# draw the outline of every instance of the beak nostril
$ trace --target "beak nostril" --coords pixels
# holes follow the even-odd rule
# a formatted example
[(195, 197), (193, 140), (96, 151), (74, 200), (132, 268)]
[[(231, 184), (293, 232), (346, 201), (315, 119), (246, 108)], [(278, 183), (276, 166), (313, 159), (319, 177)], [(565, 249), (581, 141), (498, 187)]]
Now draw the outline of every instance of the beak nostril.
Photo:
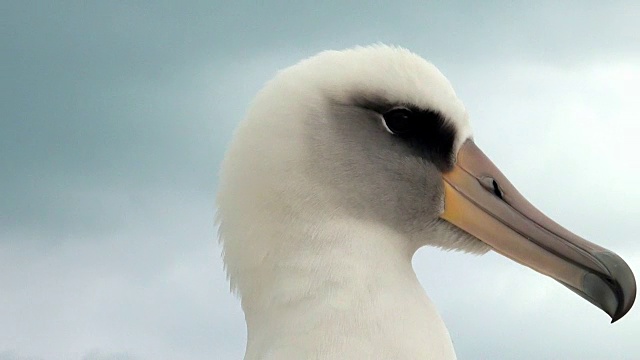
[(496, 179), (492, 179), (493, 191), (495, 195), (501, 199), (503, 199), (503, 194), (498, 184), (495, 180)]
[(497, 197), (502, 200), (504, 200), (504, 194), (497, 182), (496, 180), (491, 177), (487, 176), (483, 177), (478, 178), (478, 179), (481, 184), (486, 190), (491, 192)]

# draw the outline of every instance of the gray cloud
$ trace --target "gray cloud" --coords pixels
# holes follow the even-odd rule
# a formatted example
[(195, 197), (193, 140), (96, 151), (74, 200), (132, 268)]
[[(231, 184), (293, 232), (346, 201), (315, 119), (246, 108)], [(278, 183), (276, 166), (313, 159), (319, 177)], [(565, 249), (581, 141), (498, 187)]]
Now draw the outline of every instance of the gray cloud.
[[(239, 303), (228, 291), (212, 224), (216, 174), (225, 148), (253, 95), (277, 70), (321, 50), (382, 41), (403, 45), (434, 61), (450, 79), (470, 111), (478, 142), (521, 190), (544, 211), (575, 232), (622, 253), (636, 272), (640, 274), (640, 252), (635, 238), (640, 196), (634, 180), (639, 176), (632, 146), (638, 130), (635, 105), (640, 75), (640, 53), (635, 22), (640, 12), (633, 2), (600, 3), (508, 2), (429, 5), (310, 2), (257, 4), (249, 2), (222, 3), (205, 1), (124, 4), (109, 2), (76, 5), (39, 2), (4, 1), (0, 6), (0, 49), (4, 55), (1, 68), (0, 177), (0, 359), (170, 359), (241, 358), (246, 335)], [(419, 276), (447, 322), (461, 359), (500, 358), (538, 358), (625, 359), (638, 352), (638, 311), (612, 326), (607, 326), (605, 316), (557, 284), (495, 255), (479, 257), (428, 250), (421, 251), (413, 261)]]

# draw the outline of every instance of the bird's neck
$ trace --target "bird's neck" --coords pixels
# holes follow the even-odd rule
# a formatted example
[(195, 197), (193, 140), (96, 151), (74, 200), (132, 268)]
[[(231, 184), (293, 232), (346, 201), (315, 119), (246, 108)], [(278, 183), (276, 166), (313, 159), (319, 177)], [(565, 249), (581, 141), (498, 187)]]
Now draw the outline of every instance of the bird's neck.
[[(248, 328), (247, 359), (455, 359), (449, 335), (435, 308), (422, 289), (411, 266), (411, 258), (415, 250), (406, 246), (406, 240), (393, 231), (378, 224), (340, 220), (296, 228), (289, 225), (286, 232), (274, 231), (273, 236), (287, 236), (278, 240), (283, 246), (265, 255), (261, 263), (252, 276), (252, 291), (243, 293), (243, 304)], [(267, 231), (262, 236), (270, 237)]]

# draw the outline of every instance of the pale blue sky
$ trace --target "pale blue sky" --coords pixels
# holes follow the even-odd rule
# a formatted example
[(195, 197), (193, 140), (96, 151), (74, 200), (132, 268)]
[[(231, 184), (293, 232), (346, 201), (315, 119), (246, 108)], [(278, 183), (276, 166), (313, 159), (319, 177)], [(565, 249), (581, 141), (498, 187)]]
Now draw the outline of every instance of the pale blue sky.
[[(0, 112), (0, 359), (239, 359), (243, 355), (245, 336), (244, 320), (237, 300), (229, 294), (213, 226), (216, 174), (225, 148), (254, 94), (278, 70), (319, 51), (382, 42), (404, 46), (432, 61), (447, 75), (469, 110), (477, 141), (531, 201), (569, 229), (622, 255), (640, 274), (640, 243), (637, 238), (640, 207), (637, 98), (640, 93), (640, 4), (636, 2), (461, 2), (388, 3), (325, 1), (275, 2), (162, 1), (148, 2), (1, 1), (0, 6)], [(640, 311), (634, 309), (618, 323), (609, 326), (606, 315), (555, 282), (496, 255), (477, 257), (425, 249), (414, 258), (415, 270), (447, 322), (460, 359), (633, 359), (640, 351)]]

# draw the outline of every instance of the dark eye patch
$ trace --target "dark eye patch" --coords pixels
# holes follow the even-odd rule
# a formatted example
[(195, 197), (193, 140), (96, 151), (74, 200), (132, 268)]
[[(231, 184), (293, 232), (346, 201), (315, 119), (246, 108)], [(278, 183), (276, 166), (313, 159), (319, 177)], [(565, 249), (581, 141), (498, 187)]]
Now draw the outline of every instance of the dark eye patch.
[(386, 126), (393, 134), (401, 139), (421, 156), (427, 158), (443, 171), (450, 169), (453, 165), (453, 149), (456, 133), (455, 128), (445, 119), (443, 115), (436, 111), (428, 109), (422, 109), (415, 107), (401, 106), (403, 107), (395, 107), (382, 113)]
[[(354, 96), (348, 104), (357, 106), (382, 115), (384, 120), (385, 114), (388, 118), (384, 125), (393, 133), (387, 135), (396, 137), (404, 143), (415, 154), (433, 163), (443, 172), (452, 169), (455, 160), (454, 143), (457, 135), (455, 127), (439, 112), (435, 110), (422, 108), (409, 104), (390, 103), (386, 98), (362, 94)], [(389, 123), (390, 116), (396, 118), (394, 124)], [(402, 129), (400, 132), (400, 124), (402, 124)], [(399, 109), (405, 109), (398, 113)]]

